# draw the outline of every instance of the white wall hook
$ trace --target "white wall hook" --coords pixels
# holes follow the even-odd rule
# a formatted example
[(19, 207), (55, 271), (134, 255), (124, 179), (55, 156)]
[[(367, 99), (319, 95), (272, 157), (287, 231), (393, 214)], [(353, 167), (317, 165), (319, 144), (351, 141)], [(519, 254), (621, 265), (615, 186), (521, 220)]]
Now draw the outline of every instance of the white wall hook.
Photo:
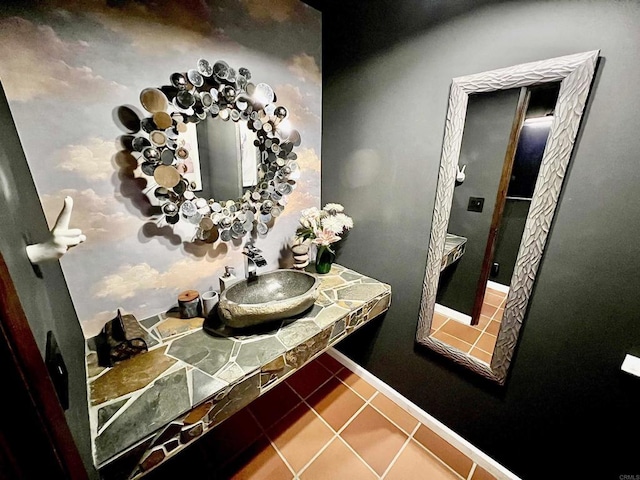
[(456, 181), (460, 183), (464, 182), (464, 181), (466, 177), (465, 171), (466, 169), (466, 165), (462, 166), (462, 168), (459, 164), (457, 167)]
[(69, 229), (69, 225), (73, 206), (73, 199), (67, 195), (64, 200), (64, 205), (51, 231), (51, 237), (45, 242), (37, 244), (29, 245), (26, 248), (27, 255), (32, 264), (37, 264), (47, 260), (51, 260), (58, 259), (64, 255), (68, 249), (85, 241), (86, 237), (80, 229)]

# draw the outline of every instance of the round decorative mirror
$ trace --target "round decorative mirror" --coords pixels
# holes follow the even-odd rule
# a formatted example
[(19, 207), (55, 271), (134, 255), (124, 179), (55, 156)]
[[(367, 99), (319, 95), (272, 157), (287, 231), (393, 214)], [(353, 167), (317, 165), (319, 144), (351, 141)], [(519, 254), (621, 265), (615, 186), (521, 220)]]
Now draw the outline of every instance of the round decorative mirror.
[(287, 196), (294, 190), (299, 173), (295, 149), (301, 142), (299, 131), (291, 128), (286, 107), (277, 104), (276, 93), (265, 83), (252, 84), (250, 71), (246, 68), (232, 69), (224, 60), (213, 63), (201, 58), (194, 69), (170, 74), (170, 84), (155, 88), (145, 88), (140, 95), (141, 105), (150, 115), (141, 120), (140, 133), (132, 141), (133, 149), (140, 154), (140, 169), (148, 179), (148, 185), (144, 192), (160, 213), (159, 226), (169, 225), (186, 240), (211, 242), (219, 239), (225, 242), (239, 239), (254, 231), (264, 236), (287, 204)]

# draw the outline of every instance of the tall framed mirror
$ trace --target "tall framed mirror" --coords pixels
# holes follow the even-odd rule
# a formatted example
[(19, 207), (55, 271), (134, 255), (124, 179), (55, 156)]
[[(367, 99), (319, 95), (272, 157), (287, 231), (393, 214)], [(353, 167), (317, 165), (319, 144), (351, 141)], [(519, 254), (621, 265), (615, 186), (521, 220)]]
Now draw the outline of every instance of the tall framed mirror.
[(505, 383), (559, 198), (564, 178), (595, 72), (599, 51), (591, 51), (455, 78), (451, 86), (416, 337), (416, 342), (501, 385)]

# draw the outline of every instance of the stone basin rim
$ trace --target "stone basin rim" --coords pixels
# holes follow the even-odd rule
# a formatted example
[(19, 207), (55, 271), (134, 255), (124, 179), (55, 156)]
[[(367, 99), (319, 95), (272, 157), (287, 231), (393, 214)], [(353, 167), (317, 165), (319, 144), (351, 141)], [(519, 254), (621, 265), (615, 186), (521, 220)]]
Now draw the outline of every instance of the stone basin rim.
[(248, 283), (252, 280), (243, 279), (231, 285), (220, 294), (220, 301), (224, 299), (227, 303), (240, 306), (253, 307), (261, 305), (268, 306), (283, 302), (294, 300), (298, 298), (306, 297), (308, 294), (317, 290), (321, 283), (321, 279), (307, 272), (293, 269), (279, 269), (261, 274), (257, 277), (266, 277), (277, 274), (280, 272), (294, 272), (294, 274), (302, 274), (314, 280), (309, 288), (304, 292), (298, 295), (292, 296), (282, 299), (277, 299), (266, 302), (254, 303), (249, 303), (239, 302), (229, 299), (227, 294), (235, 287)]
[(276, 277), (282, 275), (304, 276), (310, 283), (304, 292), (284, 298), (255, 303), (241, 303), (228, 298), (228, 293), (241, 286), (245, 289), (251, 280), (244, 279), (232, 285), (222, 292), (218, 306), (218, 311), (223, 322), (231, 327), (239, 328), (264, 323), (268, 321), (292, 317), (303, 312), (312, 306), (319, 295), (321, 280), (317, 277), (305, 271), (290, 269), (279, 269), (259, 275), (258, 279), (272, 276)]

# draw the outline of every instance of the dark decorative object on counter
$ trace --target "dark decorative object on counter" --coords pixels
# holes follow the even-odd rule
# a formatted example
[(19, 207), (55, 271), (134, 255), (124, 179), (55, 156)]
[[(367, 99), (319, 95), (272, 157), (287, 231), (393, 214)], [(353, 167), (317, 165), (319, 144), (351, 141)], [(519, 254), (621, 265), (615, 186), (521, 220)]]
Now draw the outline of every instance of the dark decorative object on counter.
[(195, 290), (185, 290), (179, 294), (178, 298), (178, 302), (180, 314), (180, 318), (187, 319), (197, 317), (201, 315), (200, 298), (199, 293)]
[(103, 367), (112, 367), (117, 363), (147, 351), (146, 333), (133, 315), (122, 315), (118, 308), (116, 317), (105, 324), (100, 334), (95, 337), (98, 360), (98, 364)]

